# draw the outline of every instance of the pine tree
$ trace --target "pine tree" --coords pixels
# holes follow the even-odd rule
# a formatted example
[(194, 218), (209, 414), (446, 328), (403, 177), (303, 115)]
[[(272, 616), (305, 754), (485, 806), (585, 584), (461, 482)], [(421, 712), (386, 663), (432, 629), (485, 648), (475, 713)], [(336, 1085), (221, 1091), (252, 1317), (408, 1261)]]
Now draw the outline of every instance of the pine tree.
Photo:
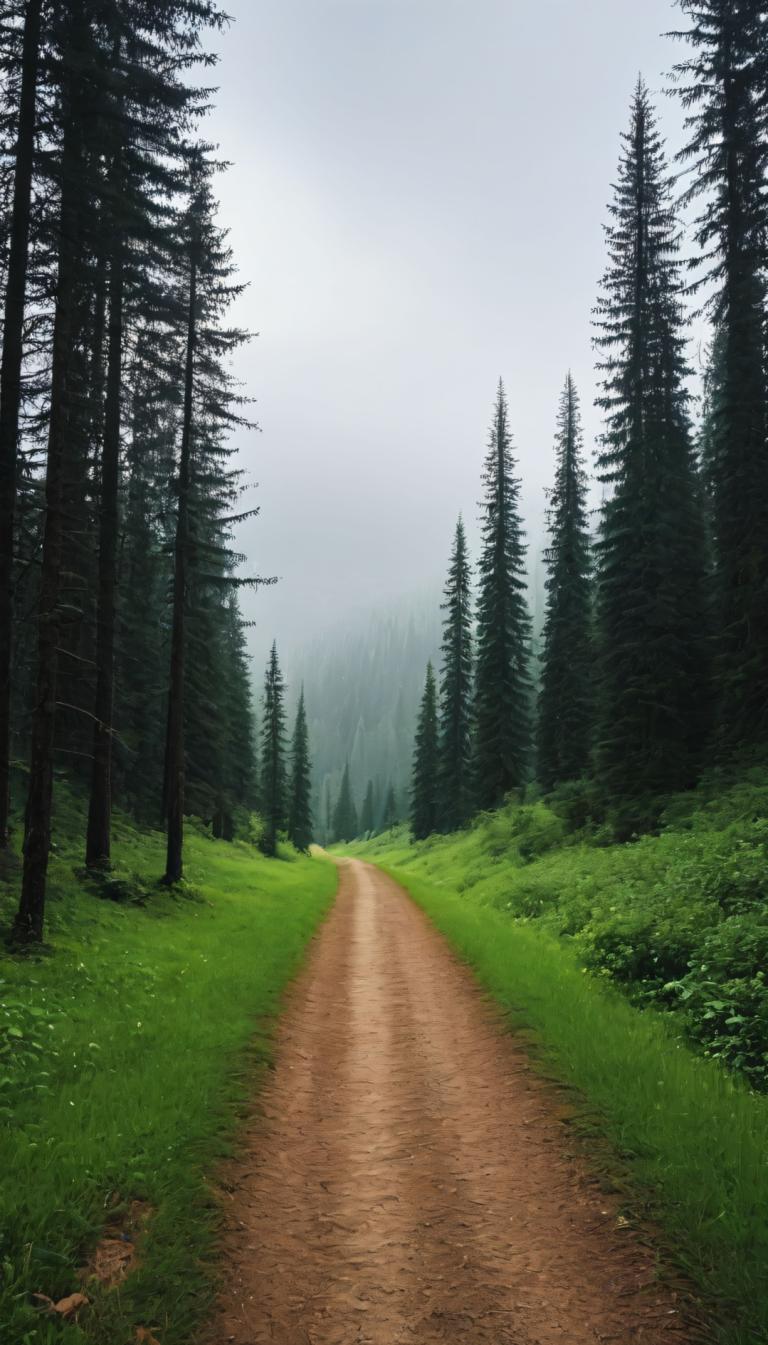
[(438, 788), (438, 825), (441, 830), (452, 831), (463, 825), (471, 814), (473, 801), (472, 754), (473, 702), (473, 641), (471, 595), (471, 573), (463, 521), (459, 516), (441, 611), (445, 613), (443, 625), (441, 683), (440, 688)]
[(525, 548), (519, 510), (519, 483), (515, 476), (506, 397), (500, 380), (484, 471), (483, 540), (479, 566), (479, 595), (477, 625), (475, 782), (477, 806), (482, 809), (498, 807), (510, 790), (522, 788), (528, 776), (530, 751), (530, 622), (526, 599)]
[(557, 426), (555, 483), (548, 502), (549, 546), (545, 553), (548, 575), (545, 586), (547, 595), (543, 637), (543, 656), (538, 725), (538, 778), (544, 789), (552, 789), (557, 783), (578, 778), (587, 770), (591, 751), (593, 662), (592, 653), (591, 566), (587, 503), (587, 479), (583, 461), (583, 444), (578, 395), (570, 372), (562, 393)]
[(13, 627), (13, 567), (16, 520), (19, 432), (22, 390), (23, 331), (27, 284), (37, 88), (41, 24), (41, 0), (27, 0), (25, 8), (14, 165), (13, 199), (9, 233), (10, 242), (3, 312), (2, 362), (0, 366), (0, 847), (7, 845), (10, 798), (11, 682)]
[(301, 852), (307, 852), (313, 837), (313, 827), (311, 807), (311, 773), (304, 691), (302, 687), (297, 710), (291, 748), (291, 784), (288, 829), (289, 837), (295, 848)]
[(386, 790), (382, 817), (382, 830), (388, 830), (396, 826), (399, 820), (399, 812), (395, 790), (393, 784), (389, 783)]
[(716, 664), (722, 735), (727, 746), (766, 740), (768, 733), (768, 387), (764, 346), (766, 293), (765, 262), (768, 231), (768, 122), (766, 97), (765, 6), (762, 0), (678, 0), (692, 27), (676, 36), (689, 42), (693, 54), (676, 68), (678, 92), (688, 113), (689, 140), (680, 157), (695, 169), (686, 200), (705, 198), (694, 235), (706, 269), (698, 280), (715, 288), (709, 307), (718, 333), (718, 394), (713, 405), (708, 467), (713, 489), (713, 530), (721, 632)]
[(222, 324), (230, 304), (243, 289), (233, 281), (234, 267), (225, 234), (216, 223), (211, 181), (218, 166), (210, 161), (201, 147), (192, 147), (189, 158), (189, 205), (180, 224), (180, 270), (177, 293), (171, 296), (169, 321), (179, 327), (179, 343), (183, 356), (181, 429), (175, 505), (173, 600), (166, 747), (165, 802), (168, 836), (166, 882), (177, 882), (182, 872), (183, 820), (190, 719), (185, 703), (192, 688), (189, 672), (208, 662), (210, 695), (215, 699), (219, 668), (210, 658), (211, 635), (218, 625), (217, 614), (224, 593), (243, 584), (270, 582), (258, 579), (240, 580), (232, 573), (240, 558), (231, 548), (232, 525), (257, 511), (234, 512), (241, 493), (239, 474), (226, 465), (234, 450), (227, 442), (233, 430), (249, 425), (241, 410), (244, 401), (225, 362), (248, 334)]
[(366, 836), (373, 832), (375, 828), (375, 802), (374, 785), (373, 780), (369, 780), (367, 786), (360, 818), (360, 829), (361, 835)]
[(183, 873), (183, 831), (186, 758), (184, 737), (186, 676), (187, 632), (190, 532), (190, 495), (193, 422), (195, 361), (200, 315), (198, 311), (198, 289), (203, 247), (203, 220), (206, 204), (198, 159), (194, 159), (192, 171), (187, 235), (188, 273), (187, 315), (180, 450), (177, 483), (177, 508), (174, 550), (173, 602), (165, 767), (165, 809), (167, 821), (167, 849), (165, 881), (170, 884), (181, 880)]
[(23, 943), (42, 940), (51, 831), (57, 683), (59, 662), (61, 566), (65, 520), (64, 512), (65, 488), (71, 476), (72, 422), (75, 412), (71, 365), (79, 286), (82, 281), (84, 206), (81, 190), (84, 158), (84, 140), (89, 101), (88, 71), (92, 60), (92, 42), (82, 0), (73, 0), (63, 21), (63, 44), (66, 72), (63, 83), (63, 126), (55, 314), (53, 327), (51, 381), (45, 489), (45, 513), (38, 606), (35, 704), (32, 717), (29, 783), (25, 816), (24, 856), (21, 897), (14, 925), (14, 937)]
[(603, 507), (598, 548), (597, 594), (600, 700), (597, 770), (606, 795), (615, 801), (636, 799), (690, 786), (696, 777), (708, 719), (707, 654), (703, 516), (687, 411), (685, 343), (682, 330), (679, 232), (671, 205), (671, 186), (648, 92), (640, 81), (633, 99), (607, 235), (609, 260), (596, 313), (605, 430), (598, 461), (602, 481), (611, 489)]
[(349, 766), (347, 761), (344, 768), (339, 794), (334, 811), (332, 829), (333, 841), (344, 842), (354, 839), (358, 833), (357, 813), (352, 795)]
[(411, 830), (415, 839), (423, 839), (435, 832), (438, 824), (439, 764), (437, 704), (437, 688), (432, 663), (428, 662), (425, 683), (416, 729), (413, 762), (411, 802)]
[(333, 810), (330, 779), (326, 778), (324, 787), (323, 802), (324, 836), (324, 843), (327, 845), (333, 843)]
[(284, 685), (279, 665), (276, 642), (273, 642), (266, 670), (262, 707), (261, 750), (261, 808), (264, 825), (261, 846), (263, 853), (271, 857), (276, 856), (278, 836), (287, 824), (287, 787), (285, 765), (285, 734)]

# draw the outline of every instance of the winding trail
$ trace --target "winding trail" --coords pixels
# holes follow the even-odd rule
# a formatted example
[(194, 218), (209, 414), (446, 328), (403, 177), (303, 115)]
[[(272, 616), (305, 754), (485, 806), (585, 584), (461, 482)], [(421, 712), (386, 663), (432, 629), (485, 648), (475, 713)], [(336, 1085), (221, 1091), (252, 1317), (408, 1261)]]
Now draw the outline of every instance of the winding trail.
[(567, 1135), (557, 1114), (558, 1096), (531, 1071), (524, 1052), (501, 1027), (468, 972), (457, 964), (440, 936), (392, 879), (357, 861), (344, 861), (337, 901), (291, 993), (279, 1032), (277, 1061), (245, 1136), (244, 1154), (227, 1170), (226, 1223), (222, 1252), (227, 1291), (219, 1301), (209, 1340), (217, 1345), (433, 1345), (593, 1345), (598, 1342), (680, 1345), (686, 1336), (674, 1295), (657, 1281), (653, 1255), (618, 1221), (614, 1207), (567, 1149)]

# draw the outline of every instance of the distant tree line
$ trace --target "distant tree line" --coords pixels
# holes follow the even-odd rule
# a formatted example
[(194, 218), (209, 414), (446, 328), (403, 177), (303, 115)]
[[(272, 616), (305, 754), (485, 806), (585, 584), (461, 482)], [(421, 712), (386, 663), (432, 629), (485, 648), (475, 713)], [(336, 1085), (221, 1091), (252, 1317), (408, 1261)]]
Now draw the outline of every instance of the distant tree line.
[(440, 641), (440, 623), (431, 598), (420, 596), (367, 612), (364, 616), (324, 629), (291, 663), (291, 675), (297, 689), (304, 681), (311, 696), (307, 709), (313, 761), (312, 800), (317, 841), (328, 844), (333, 837), (333, 818), (341, 786), (344, 767), (347, 763), (360, 835), (378, 831), (384, 824), (385, 804), (391, 788), (399, 820), (407, 816), (414, 722), (422, 689), (423, 671), (428, 658), (436, 659)]
[(217, 223), (214, 182), (219, 166), (200, 132), (211, 92), (193, 77), (213, 65), (203, 37), (226, 24), (225, 12), (212, 0), (73, 0), (67, 4), (21, 0), (4, 6), (0, 40), (4, 80), (0, 98), (0, 297), (3, 321), (0, 372), (0, 847), (9, 845), (12, 794), (25, 801), (21, 897), (14, 935), (25, 942), (42, 938), (55, 775), (64, 769), (89, 798), (84, 860), (94, 874), (109, 865), (113, 799), (147, 822), (167, 825), (167, 882), (183, 875), (183, 816), (192, 812), (209, 821), (218, 836), (232, 835), (238, 808), (253, 806), (257, 791), (248, 663), (237, 589), (258, 580), (241, 576), (233, 529), (248, 513), (232, 438), (248, 428), (248, 406), (229, 369), (231, 354), (248, 336), (230, 324), (227, 311), (240, 290), (225, 234)]
[[(533, 688), (523, 535), (505, 393), (499, 385), (485, 466), (482, 541), (474, 602), (463, 528), (459, 521), (445, 592), (440, 688), (429, 666), (416, 730), (410, 822), (415, 838), (453, 829), (536, 780), (544, 790), (580, 789), (583, 806), (612, 819), (618, 834), (629, 835), (653, 823), (663, 795), (695, 785), (705, 764), (765, 751), (768, 735), (768, 366), (765, 360), (768, 118), (765, 6), (750, 0), (679, 0), (691, 26), (675, 36), (689, 45), (690, 55), (675, 68), (675, 87), (685, 109), (688, 141), (679, 158), (688, 171), (682, 204), (697, 203), (695, 264), (683, 262), (674, 175), (667, 163), (648, 91), (641, 80), (635, 90), (606, 229), (608, 259), (594, 318), (604, 428), (596, 456), (603, 496), (596, 536), (591, 535), (578, 394), (568, 374), (557, 419), (555, 482), (549, 498), (546, 604), (539, 687)], [(699, 291), (713, 329), (704, 411), (698, 436), (692, 426), (684, 301), (689, 290)]]

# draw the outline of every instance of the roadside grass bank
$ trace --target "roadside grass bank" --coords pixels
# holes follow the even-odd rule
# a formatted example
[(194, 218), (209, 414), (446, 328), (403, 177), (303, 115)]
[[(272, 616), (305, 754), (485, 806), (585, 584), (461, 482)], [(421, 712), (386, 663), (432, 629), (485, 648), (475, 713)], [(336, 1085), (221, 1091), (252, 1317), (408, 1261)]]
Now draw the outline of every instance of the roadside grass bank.
[[(218, 1160), (229, 1152), (255, 1077), (270, 1061), (274, 1017), (283, 991), (336, 890), (336, 868), (326, 860), (302, 858), (286, 849), (277, 861), (266, 861), (250, 845), (212, 841), (192, 827), (187, 834), (186, 887), (174, 895), (159, 887), (164, 841), (158, 833), (140, 833), (123, 820), (116, 825), (115, 863), (127, 878), (114, 889), (130, 895), (121, 901), (99, 898), (75, 877), (82, 847), (61, 842), (52, 863), (48, 933), (51, 952), (34, 958), (0, 955), (0, 1340), (3, 1345), (123, 1345), (153, 1336), (163, 1345), (187, 1345), (210, 1303), (213, 1282), (209, 1258), (216, 1229), (216, 1202), (207, 1181)], [(132, 1238), (139, 1223), (136, 1266), (116, 1288), (81, 1283), (78, 1272), (106, 1236)], [(35, 1307), (35, 1292), (56, 1300), (81, 1290), (91, 1301), (76, 1320), (53, 1319)], [(0, 922), (9, 924), (18, 885), (12, 860), (0, 880)], [(81, 834), (60, 819), (56, 835)]]
[(665, 800), (658, 829), (629, 843), (615, 843), (608, 827), (590, 821), (587, 787), (571, 786), (545, 800), (522, 804), (512, 801), (496, 812), (480, 816), (467, 830), (411, 845), (405, 829), (389, 832), (349, 851), (389, 863), (460, 893), (475, 904), (492, 906), (517, 923), (532, 924), (572, 944), (584, 967), (613, 982), (637, 1005), (661, 1011), (698, 1052), (723, 1062), (759, 1090), (768, 1091), (768, 771), (753, 767), (730, 779), (714, 773), (697, 790)]
[(671, 1033), (669, 1024), (654, 1012), (641, 1013), (609, 985), (587, 973), (572, 947), (539, 928), (514, 922), (493, 907), (478, 903), (388, 862), (380, 866), (405, 887), (530, 1043), (533, 1056), (548, 1075), (573, 1090), (574, 1123), (582, 1133), (607, 1139), (615, 1159), (609, 1171), (630, 1215), (657, 1225), (663, 1245), (700, 1295), (703, 1313), (713, 1324), (710, 1339), (726, 1345), (751, 1345), (768, 1340), (768, 1219), (768, 1099), (753, 1093), (714, 1062), (696, 1057)]

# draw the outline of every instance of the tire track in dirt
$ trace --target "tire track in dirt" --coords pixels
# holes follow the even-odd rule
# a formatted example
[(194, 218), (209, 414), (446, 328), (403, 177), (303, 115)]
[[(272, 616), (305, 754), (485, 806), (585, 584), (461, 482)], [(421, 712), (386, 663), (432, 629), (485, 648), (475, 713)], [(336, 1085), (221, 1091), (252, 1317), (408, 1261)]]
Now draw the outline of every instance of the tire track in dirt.
[(615, 1208), (567, 1150), (555, 1093), (531, 1072), (524, 1052), (501, 1027), (467, 971), (457, 964), (440, 936), (394, 881), (359, 861), (345, 861), (335, 905), (291, 994), (279, 1030), (277, 1061), (245, 1136), (244, 1151), (227, 1173), (226, 1220), (222, 1251), (226, 1287), (206, 1339), (217, 1345), (432, 1345), (594, 1345), (599, 1342), (669, 1345), (687, 1338), (674, 1295), (657, 1281), (653, 1253), (617, 1223)]

